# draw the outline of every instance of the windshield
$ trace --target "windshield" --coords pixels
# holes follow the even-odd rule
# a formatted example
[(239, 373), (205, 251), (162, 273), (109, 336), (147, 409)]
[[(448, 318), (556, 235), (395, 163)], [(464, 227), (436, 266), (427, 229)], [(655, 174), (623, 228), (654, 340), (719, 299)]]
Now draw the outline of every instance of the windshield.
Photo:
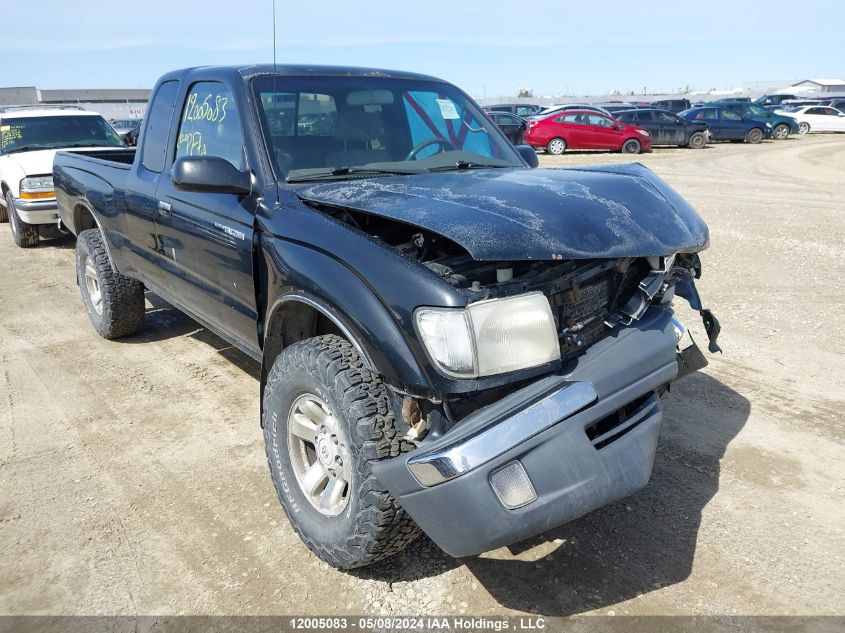
[(301, 179), (346, 177), (363, 172), (409, 174), (435, 169), (466, 167), (523, 167), (524, 163), (514, 148), (476, 104), (453, 86), (438, 82), (372, 77), (302, 77), (265, 76), (255, 79), (253, 86), (261, 112), (268, 146), (278, 176), (291, 182)]
[(125, 143), (110, 125), (99, 115), (74, 115), (70, 116), (45, 116), (10, 118), (3, 117), (0, 127), (0, 153), (5, 154), (20, 152), (73, 147), (110, 146), (125, 147)]
[(112, 123), (113, 127), (118, 128), (131, 128), (135, 126), (138, 122), (138, 120), (132, 119), (128, 119), (124, 120), (113, 120)]

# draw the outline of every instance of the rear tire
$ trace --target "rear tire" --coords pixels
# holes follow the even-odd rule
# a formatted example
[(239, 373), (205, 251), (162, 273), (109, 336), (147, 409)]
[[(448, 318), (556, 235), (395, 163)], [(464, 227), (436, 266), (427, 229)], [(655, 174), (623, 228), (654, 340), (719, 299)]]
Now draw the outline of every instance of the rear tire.
[(639, 141), (635, 139), (629, 139), (622, 144), (621, 151), (622, 153), (631, 154), (639, 154), (641, 150), (641, 145)]
[(546, 149), (548, 153), (554, 155), (560, 155), (564, 153), (567, 148), (567, 144), (565, 140), (561, 138), (553, 138), (548, 144)]
[(787, 139), (790, 133), (790, 129), (787, 124), (781, 123), (776, 126), (773, 131), (773, 138), (777, 140), (783, 140)]
[(805, 122), (801, 122), (800, 124), (799, 122), (799, 134), (803, 134), (802, 135), (806, 134), (810, 132), (810, 127), (809, 123)]
[(14, 243), (21, 248), (30, 248), (36, 246), (39, 242), (39, 234), (37, 225), (29, 224), (21, 220), (17, 213), (12, 196), (9, 190), (5, 195), (6, 209), (9, 219), (12, 236)]
[(706, 135), (702, 132), (696, 132), (691, 135), (689, 139), (688, 146), (693, 149), (701, 149), (705, 147), (707, 142)]
[(266, 451), (272, 480), (283, 509), (294, 530), (314, 554), (336, 568), (347, 569), (369, 565), (399, 552), (419, 535), (419, 528), (373, 473), (372, 464), (412, 449), (413, 445), (403, 440), (381, 379), (366, 368), (352, 344), (336, 335), (323, 335), (292, 344), (277, 357), (267, 377), (262, 415)]
[(762, 141), (764, 136), (762, 130), (758, 128), (754, 128), (749, 130), (745, 138), (745, 142), (751, 144), (758, 144)]
[(113, 268), (104, 244), (103, 236), (96, 228), (79, 233), (76, 247), (77, 269), (77, 278), (81, 293), (92, 324), (98, 333), (105, 339), (115, 339), (132, 335), (139, 331), (143, 325), (145, 313), (144, 287), (140, 282), (116, 272)]

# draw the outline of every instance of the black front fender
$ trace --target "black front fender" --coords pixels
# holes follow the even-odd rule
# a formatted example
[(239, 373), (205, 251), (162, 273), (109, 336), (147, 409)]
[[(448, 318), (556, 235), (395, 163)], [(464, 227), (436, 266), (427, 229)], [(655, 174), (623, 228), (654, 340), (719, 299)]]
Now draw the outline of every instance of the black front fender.
[(263, 246), (265, 284), (269, 300), (265, 320), (265, 335), (279, 311), (294, 302), (307, 305), (330, 319), (358, 350), (365, 362), (389, 384), (421, 396), (432, 395), (433, 388), (419, 361), (413, 353), (395, 319), (372, 289), (352, 270), (336, 259), (322, 252), (291, 241), (277, 238), (266, 238)]

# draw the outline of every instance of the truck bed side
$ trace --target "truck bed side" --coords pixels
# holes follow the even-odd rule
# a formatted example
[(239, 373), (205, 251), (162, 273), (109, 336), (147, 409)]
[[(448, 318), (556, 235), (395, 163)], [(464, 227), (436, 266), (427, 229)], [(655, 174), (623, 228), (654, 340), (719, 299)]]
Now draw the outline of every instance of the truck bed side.
[(124, 217), (126, 181), (135, 155), (134, 148), (116, 151), (98, 150), (58, 152), (54, 160), (53, 173), (59, 215), (63, 224), (75, 235), (87, 228), (91, 228), (89, 216), (93, 216), (95, 222), (102, 230), (110, 246), (122, 240), (124, 233)]

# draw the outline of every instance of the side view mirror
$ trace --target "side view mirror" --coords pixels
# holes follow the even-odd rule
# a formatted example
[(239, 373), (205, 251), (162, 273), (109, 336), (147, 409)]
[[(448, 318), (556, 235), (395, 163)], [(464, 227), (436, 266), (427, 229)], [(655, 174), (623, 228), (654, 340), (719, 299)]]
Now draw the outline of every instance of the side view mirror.
[(530, 145), (517, 145), (515, 148), (531, 169), (539, 167), (539, 160), (535, 150)]
[(248, 194), (252, 190), (250, 174), (239, 170), (226, 160), (218, 157), (205, 157), (188, 156), (177, 159), (171, 170), (171, 178), (175, 187), (180, 190), (189, 191), (215, 193)]

